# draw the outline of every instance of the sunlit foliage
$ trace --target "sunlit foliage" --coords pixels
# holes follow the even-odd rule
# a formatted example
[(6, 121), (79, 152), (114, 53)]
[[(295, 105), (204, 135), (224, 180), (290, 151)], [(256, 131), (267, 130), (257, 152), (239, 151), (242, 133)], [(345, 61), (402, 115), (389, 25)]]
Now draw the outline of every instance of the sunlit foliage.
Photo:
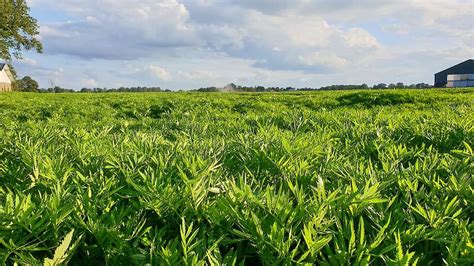
[(91, 265), (109, 264), (190, 265), (257, 265), (294, 264), (351, 265), (377, 264), (461, 265), (474, 263), (473, 237), (474, 90), (388, 91), (303, 92), (272, 94), (208, 94), (188, 93), (39, 95), (35, 94), (0, 94), (0, 264)]

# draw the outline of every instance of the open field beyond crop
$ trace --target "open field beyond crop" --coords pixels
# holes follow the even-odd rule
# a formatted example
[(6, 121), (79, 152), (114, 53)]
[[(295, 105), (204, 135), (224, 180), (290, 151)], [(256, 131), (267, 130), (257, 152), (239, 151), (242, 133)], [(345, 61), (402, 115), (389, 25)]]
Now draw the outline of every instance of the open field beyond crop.
[(474, 89), (414, 91), (406, 90), (272, 93), (258, 94), (151, 93), (143, 94), (0, 94), (0, 264), (41, 264), (68, 263), (72, 265), (141, 265), (226, 264), (267, 265), (309, 263), (339, 265), (373, 264), (468, 265), (474, 263), (474, 185)]

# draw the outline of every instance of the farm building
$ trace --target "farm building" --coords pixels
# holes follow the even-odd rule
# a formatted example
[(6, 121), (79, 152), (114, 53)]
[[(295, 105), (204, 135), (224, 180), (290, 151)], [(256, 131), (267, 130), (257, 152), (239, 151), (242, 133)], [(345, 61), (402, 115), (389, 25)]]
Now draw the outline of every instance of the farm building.
[(435, 87), (474, 87), (474, 59), (470, 59), (445, 70), (435, 74), (435, 79), (434, 83)]
[(12, 91), (12, 82), (14, 79), (14, 78), (7, 64), (0, 63), (0, 92), (11, 91)]

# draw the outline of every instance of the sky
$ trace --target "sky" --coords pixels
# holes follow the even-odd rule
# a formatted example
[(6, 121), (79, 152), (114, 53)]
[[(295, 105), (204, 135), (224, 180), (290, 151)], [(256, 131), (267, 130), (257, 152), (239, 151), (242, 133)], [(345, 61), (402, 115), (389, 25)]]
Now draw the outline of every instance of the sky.
[(31, 14), (40, 24), (40, 39), (44, 47), (43, 55), (25, 51), (22, 58), (13, 63), (20, 76), (29, 75), (39, 82), (41, 87), (58, 86), (75, 89), (99, 87), (159, 86), (164, 89), (178, 90), (212, 86), (223, 86), (230, 83), (249, 86), (316, 87), (336, 84), (419, 83), (433, 83), (433, 74), (453, 65), (474, 57), (474, 0), (242, 0), (27, 0), (31, 9)]

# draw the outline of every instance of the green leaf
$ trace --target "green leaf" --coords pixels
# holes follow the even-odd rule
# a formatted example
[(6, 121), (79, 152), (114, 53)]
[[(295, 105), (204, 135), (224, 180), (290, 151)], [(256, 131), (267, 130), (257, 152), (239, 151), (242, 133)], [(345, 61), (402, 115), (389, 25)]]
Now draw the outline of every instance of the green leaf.
[(45, 258), (44, 263), (45, 266), (52, 266), (61, 265), (65, 262), (67, 258), (66, 253), (68, 252), (73, 236), (74, 232), (74, 228), (66, 235), (61, 244), (57, 247), (55, 251), (53, 259)]

